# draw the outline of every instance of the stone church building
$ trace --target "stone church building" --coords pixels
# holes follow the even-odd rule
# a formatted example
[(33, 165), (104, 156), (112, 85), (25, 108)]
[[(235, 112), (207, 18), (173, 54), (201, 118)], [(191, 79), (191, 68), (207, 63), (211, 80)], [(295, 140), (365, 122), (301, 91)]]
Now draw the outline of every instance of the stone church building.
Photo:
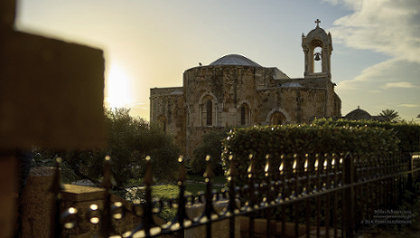
[[(331, 53), (333, 49), (332, 44), (331, 34), (324, 31), (316, 20), (317, 26), (306, 35), (302, 35), (302, 46), (304, 54), (304, 78), (291, 78), (276, 67), (265, 67), (243, 56), (234, 54), (224, 56), (210, 64), (191, 68), (185, 71), (183, 77), (183, 87), (161, 88), (152, 88), (150, 98), (150, 121), (159, 123), (164, 131), (174, 136), (176, 142), (181, 148), (187, 157), (192, 156), (193, 151), (200, 143), (203, 135), (209, 131), (235, 127), (246, 127), (256, 125), (265, 125), (295, 123), (307, 123), (316, 118), (330, 117), (337, 118), (341, 117), (341, 100), (334, 91), (335, 84), (331, 81)], [(315, 63), (321, 64), (319, 72), (315, 72)]]

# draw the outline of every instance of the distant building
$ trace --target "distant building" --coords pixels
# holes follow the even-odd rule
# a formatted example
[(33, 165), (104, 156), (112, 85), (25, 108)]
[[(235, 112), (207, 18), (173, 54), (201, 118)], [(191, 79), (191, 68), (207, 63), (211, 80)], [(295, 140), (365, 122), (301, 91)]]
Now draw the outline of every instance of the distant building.
[[(220, 58), (208, 65), (200, 65), (185, 71), (183, 77), (183, 87), (165, 88), (152, 88), (150, 99), (150, 122), (158, 122), (166, 132), (172, 134), (187, 156), (191, 156), (193, 151), (201, 141), (204, 134), (210, 131), (223, 129), (229, 127), (245, 127), (255, 125), (263, 125), (293, 123), (306, 123), (311, 121), (315, 118), (341, 118), (341, 100), (334, 91), (335, 84), (331, 80), (331, 72), (330, 63), (332, 48), (331, 35), (319, 27), (319, 20), (316, 27), (306, 35), (302, 35), (302, 46), (304, 54), (304, 78), (291, 78), (282, 71), (275, 67), (264, 67), (253, 61), (241, 55), (231, 54)], [(320, 71), (315, 71), (315, 61), (319, 61)]]
[(379, 116), (374, 116), (370, 115), (367, 111), (360, 109), (360, 107), (358, 107), (358, 108), (350, 112), (345, 116), (342, 118), (349, 120), (371, 120), (382, 121), (386, 121), (386, 118), (383, 117), (378, 115)]

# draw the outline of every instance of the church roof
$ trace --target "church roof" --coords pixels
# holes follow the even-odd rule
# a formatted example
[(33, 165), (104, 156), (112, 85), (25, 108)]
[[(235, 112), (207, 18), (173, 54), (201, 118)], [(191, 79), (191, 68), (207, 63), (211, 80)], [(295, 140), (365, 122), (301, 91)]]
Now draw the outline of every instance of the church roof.
[(358, 108), (348, 113), (345, 117), (345, 119), (354, 120), (364, 120), (362, 119), (368, 120), (372, 119), (372, 117), (369, 113), (364, 110), (360, 109), (360, 107), (358, 107)]
[(303, 87), (300, 83), (296, 82), (289, 82), (282, 84), (281, 87), (288, 88), (299, 88)]
[(324, 29), (320, 27), (316, 27), (316, 28), (312, 30), (308, 33), (307, 37), (310, 37), (320, 35), (324, 35), (326, 36), (327, 34)]
[(232, 65), (245, 66), (262, 67), (262, 66), (251, 60), (241, 55), (235, 54), (230, 54), (222, 57), (211, 63), (210, 65), (214, 66), (219, 65)]

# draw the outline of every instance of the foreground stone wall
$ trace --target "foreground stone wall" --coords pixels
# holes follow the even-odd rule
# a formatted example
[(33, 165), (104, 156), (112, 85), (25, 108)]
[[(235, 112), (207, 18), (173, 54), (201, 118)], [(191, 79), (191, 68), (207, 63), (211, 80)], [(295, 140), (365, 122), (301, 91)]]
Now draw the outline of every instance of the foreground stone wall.
[(21, 236), (25, 238), (38, 237), (50, 237), (51, 229), (51, 220), (54, 197), (50, 190), (52, 185), (53, 180), (54, 168), (52, 167), (40, 167), (38, 168), (32, 168), (23, 192), (22, 201), (21, 199), (22, 212), (21, 216), (22, 220)]
[[(51, 224), (52, 212), (54, 204), (54, 198), (51, 192), (51, 187), (53, 180), (54, 168), (50, 167), (37, 167), (32, 169), (23, 193), (22, 204), (22, 222), (21, 237), (26, 238), (31, 238), (35, 237), (39, 238), (50, 237), (51, 233)], [(103, 207), (104, 193), (104, 189), (95, 187), (73, 185), (65, 184), (62, 196), (62, 209), (73, 207), (77, 209), (79, 219), (76, 228), (69, 230), (64, 230), (64, 237), (75, 237), (79, 238), (88, 237), (92, 237), (99, 232), (99, 226), (92, 224), (87, 220), (89, 208), (91, 204), (96, 204), (101, 210)], [(121, 202), (125, 211), (124, 218), (118, 221), (114, 220), (116, 231), (122, 233), (133, 228), (142, 221), (140, 217), (134, 215), (134, 205), (130, 202), (116, 196), (112, 194), (111, 199), (112, 202)]]

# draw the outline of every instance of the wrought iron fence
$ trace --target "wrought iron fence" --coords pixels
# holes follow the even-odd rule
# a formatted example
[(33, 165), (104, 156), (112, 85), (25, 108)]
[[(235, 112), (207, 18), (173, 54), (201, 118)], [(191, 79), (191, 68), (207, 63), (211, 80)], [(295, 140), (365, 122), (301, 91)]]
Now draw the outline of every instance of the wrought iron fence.
[[(243, 216), (247, 217), (248, 227), (247, 233), (240, 235), (248, 237), (257, 237), (255, 229), (256, 220), (262, 218), (265, 222), (265, 237), (283, 237), (287, 235), (297, 237), (354, 237), (363, 225), (381, 221), (392, 222), (386, 217), (371, 217), (375, 214), (397, 208), (405, 190), (420, 190), (413, 185), (420, 175), (420, 161), (419, 154), (408, 153), (402, 154), (384, 153), (380, 156), (367, 153), (361, 154), (339, 153), (317, 154), (294, 154), (282, 155), (279, 169), (271, 166), (271, 156), (267, 155), (263, 175), (256, 174), (254, 161), (251, 154), (247, 175), (248, 179), (247, 184), (238, 185), (234, 178), (238, 172), (232, 158), (227, 176), (227, 189), (217, 192), (213, 191), (212, 180), (214, 176), (209, 161), (204, 175), (206, 186), (205, 194), (194, 196), (187, 196), (185, 192), (186, 172), (182, 155), (179, 160), (178, 198), (165, 201), (152, 199), (152, 170), (150, 157), (146, 158), (146, 170), (144, 178), (144, 199), (141, 203), (133, 205), (133, 210), (128, 211), (120, 202), (111, 202), (111, 168), (109, 155), (105, 159), (103, 185), (105, 191), (103, 205), (93, 204), (88, 208), (87, 217), (79, 217), (75, 207), (63, 208), (60, 200), (62, 191), (60, 181), (59, 160), (56, 168), (55, 181), (52, 189), (56, 196), (55, 208), (52, 216), (54, 227), (53, 237), (66, 237), (66, 230), (74, 229), (81, 220), (87, 220), (97, 227), (99, 237), (154, 237), (164, 235), (183, 237), (185, 232), (196, 227), (205, 226), (205, 237), (212, 237), (212, 227), (215, 222), (225, 220), (228, 224), (225, 237), (238, 237), (236, 220)], [(117, 232), (115, 220), (124, 219), (125, 212), (130, 212), (141, 218), (141, 222), (131, 230)], [(162, 224), (157, 224), (154, 217), (165, 208), (176, 209), (176, 215), (172, 220)], [(202, 205), (202, 212), (193, 218), (188, 212), (189, 206)], [(292, 234), (286, 234), (286, 228), (290, 224), (293, 228)]]

